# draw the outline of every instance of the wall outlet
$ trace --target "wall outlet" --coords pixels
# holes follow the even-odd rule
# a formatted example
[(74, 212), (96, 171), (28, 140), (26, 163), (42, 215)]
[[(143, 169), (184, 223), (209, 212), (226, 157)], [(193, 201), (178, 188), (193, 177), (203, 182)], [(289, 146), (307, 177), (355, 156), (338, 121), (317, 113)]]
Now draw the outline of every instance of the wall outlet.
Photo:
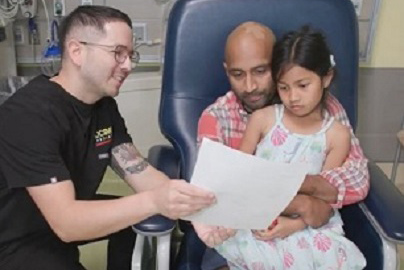
[(147, 40), (147, 24), (145, 23), (132, 23), (133, 33), (137, 43), (140, 42), (146, 42)]
[(54, 16), (57, 17), (65, 16), (65, 1), (63, 0), (54, 0), (53, 3)]
[(20, 25), (16, 25), (13, 30), (14, 36), (14, 40), (16, 45), (23, 45), (24, 43), (24, 31), (22, 26)]

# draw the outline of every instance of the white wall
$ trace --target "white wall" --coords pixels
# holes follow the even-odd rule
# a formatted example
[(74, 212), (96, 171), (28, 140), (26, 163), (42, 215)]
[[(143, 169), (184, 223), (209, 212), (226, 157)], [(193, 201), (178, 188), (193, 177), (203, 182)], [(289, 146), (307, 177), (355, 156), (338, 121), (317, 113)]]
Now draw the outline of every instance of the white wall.
[(129, 132), (131, 135), (136, 146), (141, 153), (146, 157), (148, 151), (151, 146), (159, 144), (166, 144), (168, 143), (165, 138), (161, 135), (158, 125), (158, 111), (160, 98), (161, 76), (159, 72), (144, 72), (140, 73), (134, 73), (129, 76), (122, 87), (120, 93), (116, 99), (119, 107), (120, 112), (124, 118)]
[[(146, 23), (147, 38), (150, 40), (162, 38), (163, 24), (164, 5), (159, 5), (153, 0), (93, 0), (93, 5), (108, 5), (119, 9), (128, 14), (134, 23)], [(17, 47), (17, 56), (21, 61), (26, 62), (33, 58), (33, 48), (28, 41), (27, 19), (19, 16), (15, 23), (17, 25), (23, 26), (24, 30), (25, 40), (24, 44), (19, 44)], [(38, 0), (38, 10), (36, 18), (39, 28), (41, 43), (40, 45), (34, 47), (36, 54), (37, 59), (46, 44), (47, 30), (47, 24), (44, 7), (42, 1)], [(155, 61), (159, 62), (160, 50), (160, 46), (153, 46), (151, 47), (143, 46), (139, 49), (142, 59), (156, 59)], [(80, 0), (65, 0), (66, 4), (66, 13), (70, 12), (82, 3)], [(53, 20), (53, 0), (45, 0), (50, 15), (50, 19)]]

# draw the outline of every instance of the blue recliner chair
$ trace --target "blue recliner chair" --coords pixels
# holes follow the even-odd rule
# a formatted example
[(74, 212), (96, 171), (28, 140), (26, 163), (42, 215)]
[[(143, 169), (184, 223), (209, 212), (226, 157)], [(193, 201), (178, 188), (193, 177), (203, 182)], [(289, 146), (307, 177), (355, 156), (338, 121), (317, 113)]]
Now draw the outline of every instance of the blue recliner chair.
[[(190, 179), (197, 154), (196, 140), (198, 119), (203, 110), (230, 89), (222, 63), (226, 37), (235, 26), (245, 21), (253, 20), (268, 25), (278, 37), (288, 31), (297, 29), (304, 24), (309, 24), (324, 31), (335, 57), (337, 70), (336, 88), (333, 93), (345, 107), (353, 127), (356, 126), (358, 67), (358, 33), (357, 20), (351, 0), (179, 0), (173, 7), (168, 22), (163, 74), (163, 80), (159, 120), (161, 131), (173, 146), (154, 146), (149, 153), (149, 160), (159, 169), (186, 180)], [(368, 196), (363, 203), (347, 206), (341, 211), (345, 224), (346, 235), (359, 247), (366, 257), (368, 264), (367, 269), (396, 269), (398, 262), (396, 244), (404, 240), (404, 199), (399, 190), (392, 184), (378, 167), (370, 162), (371, 188)], [(174, 269), (200, 269), (202, 257), (206, 248), (196, 235), (191, 225), (181, 220), (180, 227), (184, 233)]]

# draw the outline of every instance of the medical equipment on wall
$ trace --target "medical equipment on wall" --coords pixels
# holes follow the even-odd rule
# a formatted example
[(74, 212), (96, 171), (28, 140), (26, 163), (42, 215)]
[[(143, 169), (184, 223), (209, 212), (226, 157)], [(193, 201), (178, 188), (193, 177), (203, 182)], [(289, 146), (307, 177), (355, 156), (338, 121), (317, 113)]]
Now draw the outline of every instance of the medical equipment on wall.
[(46, 40), (46, 44), (41, 56), (41, 64), (40, 62), (41, 71), (44, 75), (51, 76), (55, 75), (60, 69), (61, 59), (61, 50), (59, 45), (58, 30), (59, 26), (57, 21), (55, 18), (51, 23), (49, 14), (45, 0), (41, 0), (44, 8), (46, 18), (48, 25), (48, 31)]
[(58, 32), (58, 24), (56, 20), (53, 20), (51, 26), (50, 37), (47, 41), (47, 45), (44, 50), (42, 54), (41, 63), (41, 70), (44, 75), (51, 76), (55, 75), (60, 69), (61, 59), (61, 50), (59, 45)]
[(145, 62), (153, 61), (146, 55), (146, 58), (143, 54), (142, 60), (140, 57), (139, 50), (140, 47), (151, 47), (156, 46), (161, 44), (161, 39), (159, 38), (148, 40), (146, 39), (146, 35), (137, 36), (137, 34), (135, 30), (133, 33), (133, 41), (134, 47), (133, 45), (133, 50), (135, 54), (135, 58), (138, 57), (137, 61), (132, 61), (132, 68), (135, 68), (136, 66), (140, 61)]
[(150, 47), (154, 46), (162, 44), (161, 43), (161, 39), (158, 38), (156, 39), (144, 41), (137, 41), (135, 36), (134, 49), (134, 51), (137, 51), (140, 47), (145, 46)]
[(6, 34), (5, 27), (1, 26), (0, 27), (0, 42), (4, 41), (5, 39), (6, 41)]
[(20, 7), (22, 15), (27, 18), (31, 18), (35, 16), (37, 12), (37, 1), (35, 0), (24, 0), (26, 1), (21, 1)]
[(4, 39), (5, 41), (7, 36), (6, 35), (5, 22), (4, 20), (0, 18), (0, 42), (4, 41)]
[(12, 21), (13, 21), (18, 13), (19, 9), (21, 9), (21, 14), (26, 18), (31, 18), (35, 16), (37, 12), (37, 0), (0, 0), (0, 19), (5, 23), (3, 24), (7, 24)]

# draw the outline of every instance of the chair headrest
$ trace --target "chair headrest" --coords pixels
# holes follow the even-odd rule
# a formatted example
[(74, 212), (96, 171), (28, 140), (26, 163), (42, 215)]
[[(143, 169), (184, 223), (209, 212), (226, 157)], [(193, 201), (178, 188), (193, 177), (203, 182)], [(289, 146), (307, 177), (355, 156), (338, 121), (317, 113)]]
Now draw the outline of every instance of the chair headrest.
[[(193, 0), (178, 0), (171, 11), (168, 22), (164, 61), (162, 95), (160, 107), (160, 125), (162, 132), (180, 152), (183, 168), (187, 168), (195, 162), (196, 150), (195, 144), (198, 119), (203, 110), (217, 98), (227, 92), (230, 88), (223, 66), (224, 49), (227, 36), (239, 24), (246, 21), (257, 21), (270, 27), (278, 38), (289, 31), (298, 29), (303, 25), (308, 24), (322, 31), (325, 35), (336, 62), (337, 75), (334, 81), (336, 88), (332, 91), (342, 104), (348, 113), (352, 126), (356, 124), (357, 89), (358, 69), (358, 46), (357, 19), (351, 0)], [(188, 179), (192, 171), (188, 171), (182, 176)]]

